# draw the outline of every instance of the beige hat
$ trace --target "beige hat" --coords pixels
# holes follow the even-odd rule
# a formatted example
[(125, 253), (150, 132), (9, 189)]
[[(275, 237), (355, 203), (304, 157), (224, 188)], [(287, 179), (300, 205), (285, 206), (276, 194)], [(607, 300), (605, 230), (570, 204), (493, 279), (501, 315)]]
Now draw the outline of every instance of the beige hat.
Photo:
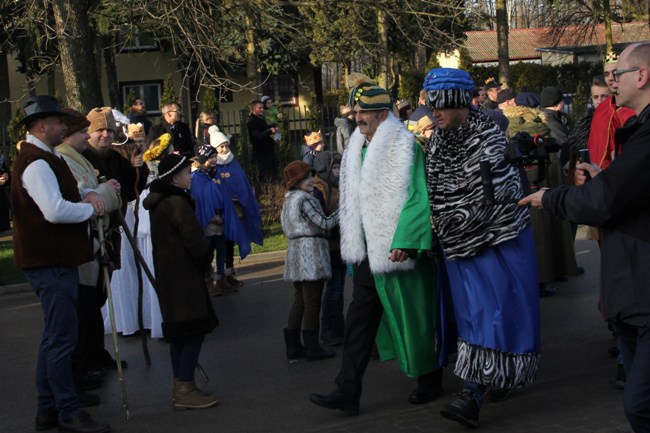
[(128, 137), (133, 140), (145, 140), (145, 135), (144, 126), (141, 122), (136, 124), (130, 123), (127, 128), (128, 128)]
[(106, 129), (111, 130), (115, 132), (117, 127), (115, 118), (110, 107), (99, 107), (91, 110), (86, 117), (90, 123), (90, 125), (88, 128), (88, 133), (91, 134), (98, 130)]

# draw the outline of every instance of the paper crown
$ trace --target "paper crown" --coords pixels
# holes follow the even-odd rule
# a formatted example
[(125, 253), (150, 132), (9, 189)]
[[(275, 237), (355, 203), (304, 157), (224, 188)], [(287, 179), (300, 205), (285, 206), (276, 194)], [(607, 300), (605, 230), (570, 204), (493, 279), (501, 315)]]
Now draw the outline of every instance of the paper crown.
[(128, 134), (128, 138), (132, 139), (133, 140), (144, 140), (145, 138), (144, 125), (140, 123), (135, 123), (137, 124), (130, 123), (127, 128)]
[(320, 131), (316, 132), (313, 132), (309, 134), (304, 136), (304, 140), (305, 140), (307, 146), (312, 147), (313, 147), (317, 144), (322, 142)]
[(609, 51), (605, 57), (605, 64), (615, 63), (618, 62), (618, 55), (616, 52), (612, 51)]

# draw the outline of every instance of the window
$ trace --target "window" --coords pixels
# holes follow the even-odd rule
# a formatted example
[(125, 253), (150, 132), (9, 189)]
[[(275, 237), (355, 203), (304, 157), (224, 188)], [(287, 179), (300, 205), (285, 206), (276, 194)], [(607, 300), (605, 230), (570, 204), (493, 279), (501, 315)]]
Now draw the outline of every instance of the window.
[(263, 89), (263, 94), (270, 96), (281, 106), (297, 106), (299, 102), (298, 99), (298, 91), (296, 75), (294, 74), (282, 74), (273, 76), (267, 75)]
[(136, 28), (134, 32), (128, 38), (123, 50), (128, 51), (141, 51), (156, 50), (158, 47), (156, 43), (155, 39), (152, 33), (141, 31)]
[(148, 114), (161, 114), (160, 106), (163, 82), (161, 81), (150, 81), (146, 82), (124, 82), (120, 83), (121, 94), (123, 103), (126, 103), (129, 93), (132, 92), (135, 98), (139, 98), (143, 100)]

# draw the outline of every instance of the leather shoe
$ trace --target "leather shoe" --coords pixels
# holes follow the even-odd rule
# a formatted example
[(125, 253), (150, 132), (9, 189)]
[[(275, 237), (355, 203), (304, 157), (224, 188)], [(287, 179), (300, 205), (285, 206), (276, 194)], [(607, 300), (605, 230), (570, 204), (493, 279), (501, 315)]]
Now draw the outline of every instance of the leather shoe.
[(434, 387), (424, 391), (418, 387), (414, 392), (410, 394), (408, 399), (411, 404), (425, 404), (433, 401), (440, 397), (443, 393), (442, 387)]
[(58, 412), (57, 410), (50, 411), (38, 413), (35, 419), (35, 430), (40, 431), (56, 428), (58, 421)]
[(341, 392), (338, 389), (326, 395), (316, 394), (310, 394), (309, 400), (313, 403), (321, 407), (334, 410), (337, 409), (341, 410), (347, 414), (352, 415), (359, 415), (359, 403), (350, 400)]
[(110, 426), (106, 424), (100, 424), (93, 421), (89, 414), (82, 410), (74, 417), (64, 420), (58, 421), (58, 429), (61, 431), (73, 433), (106, 433), (110, 431)]
[(100, 398), (98, 395), (92, 394), (87, 393), (82, 391), (78, 391), (79, 401), (81, 407), (87, 407), (96, 406), (100, 404)]

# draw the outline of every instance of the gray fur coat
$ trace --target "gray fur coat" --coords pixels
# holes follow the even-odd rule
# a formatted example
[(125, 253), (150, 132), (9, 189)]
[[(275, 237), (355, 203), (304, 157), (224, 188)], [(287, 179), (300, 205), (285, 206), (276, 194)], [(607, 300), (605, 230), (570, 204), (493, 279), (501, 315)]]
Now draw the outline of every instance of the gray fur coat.
[[(285, 264), (284, 279), (288, 281), (308, 281), (327, 280), (331, 278), (331, 267), (328, 243), (324, 231), (327, 227), (320, 227), (315, 225), (304, 216), (302, 210), (305, 201), (312, 201), (316, 209), (322, 209), (321, 205), (315, 197), (303, 190), (292, 190), (286, 193), (281, 215), (281, 222), (284, 233), (288, 240)], [(322, 214), (324, 220), (329, 220)]]

